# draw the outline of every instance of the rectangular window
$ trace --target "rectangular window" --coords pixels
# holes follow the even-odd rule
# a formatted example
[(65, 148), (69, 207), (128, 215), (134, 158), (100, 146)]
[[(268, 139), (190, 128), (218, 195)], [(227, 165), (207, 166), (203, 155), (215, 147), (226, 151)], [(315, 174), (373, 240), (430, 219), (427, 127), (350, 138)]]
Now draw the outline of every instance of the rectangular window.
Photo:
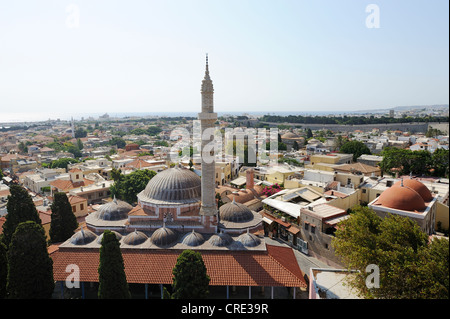
[(315, 226), (311, 226), (311, 233), (313, 233), (314, 235), (316, 227)]
[(83, 210), (84, 208), (84, 204), (80, 204), (80, 210)]
[(76, 206), (74, 206), (76, 205), (72, 206), (72, 210), (74, 214), (76, 211)]

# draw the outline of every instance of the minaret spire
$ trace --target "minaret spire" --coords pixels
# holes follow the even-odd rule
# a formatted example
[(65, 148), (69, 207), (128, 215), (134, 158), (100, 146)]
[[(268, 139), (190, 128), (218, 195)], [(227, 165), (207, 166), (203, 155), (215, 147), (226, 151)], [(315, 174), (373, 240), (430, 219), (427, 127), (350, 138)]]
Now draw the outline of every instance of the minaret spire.
[(200, 215), (209, 216), (216, 216), (217, 210), (215, 199), (215, 151), (210, 149), (211, 143), (214, 143), (214, 125), (217, 119), (217, 113), (214, 113), (213, 96), (214, 93), (213, 84), (209, 74), (209, 67), (208, 54), (206, 54), (206, 62), (205, 75), (201, 87), (201, 97), (202, 111), (198, 115), (198, 119), (200, 120), (201, 132), (201, 169), (202, 173), (201, 178), (201, 202), (202, 200)]

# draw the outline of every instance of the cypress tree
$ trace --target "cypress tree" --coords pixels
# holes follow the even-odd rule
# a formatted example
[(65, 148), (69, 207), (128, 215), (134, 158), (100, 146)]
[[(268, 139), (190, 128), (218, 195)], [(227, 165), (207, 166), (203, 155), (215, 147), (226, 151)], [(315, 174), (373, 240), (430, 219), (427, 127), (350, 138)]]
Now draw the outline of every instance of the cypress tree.
[(201, 299), (206, 298), (209, 293), (208, 286), (209, 286), (210, 278), (207, 274), (207, 270), (200, 253), (192, 250), (184, 250), (177, 259), (177, 262), (173, 270), (173, 289), (172, 298), (177, 299)]
[(8, 196), (7, 211), (6, 220), (3, 226), (3, 234), (2, 238), (3, 242), (8, 249), (12, 236), (15, 231), (17, 226), (22, 222), (29, 221), (33, 221), (41, 226), (41, 221), (38, 213), (30, 195), (28, 193), (24, 188), (18, 185), (12, 185), (10, 188), (11, 195)]
[(7, 281), (7, 287), (8, 297), (16, 299), (44, 299), (51, 298), (55, 286), (53, 276), (53, 262), (48, 253), (47, 248), (45, 232), (42, 226), (32, 221), (27, 221), (19, 224), (16, 229), (12, 237), (7, 256), (9, 265)]
[(98, 269), (99, 277), (99, 282), (98, 299), (128, 299), (131, 297), (125, 275), (123, 259), (120, 248), (120, 244), (114, 233), (109, 230), (105, 230), (101, 243), (100, 252), (100, 261)]
[(7, 276), (8, 269), (7, 254), (7, 250), (5, 245), (1, 242), (0, 243), (0, 299), (2, 299), (6, 297)]
[(62, 242), (66, 240), (72, 236), (77, 228), (78, 224), (76, 217), (73, 212), (67, 196), (64, 192), (59, 192), (54, 194), (54, 201), (51, 206), (52, 213), (51, 216), (51, 221), (49, 233), (50, 237), (50, 241), (53, 243)]

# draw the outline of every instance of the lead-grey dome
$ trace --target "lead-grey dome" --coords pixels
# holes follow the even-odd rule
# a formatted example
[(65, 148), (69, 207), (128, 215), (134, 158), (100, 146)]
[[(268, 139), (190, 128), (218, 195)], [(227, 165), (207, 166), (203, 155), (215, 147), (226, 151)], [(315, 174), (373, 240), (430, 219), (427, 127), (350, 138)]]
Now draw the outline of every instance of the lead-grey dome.
[(155, 231), (152, 235), (151, 238), (152, 243), (158, 246), (167, 246), (171, 244), (176, 241), (178, 237), (177, 233), (173, 230), (164, 226)]
[(237, 202), (233, 198), (233, 202), (230, 202), (223, 205), (219, 208), (220, 214), (220, 219), (224, 221), (234, 222), (238, 223), (251, 221), (254, 217), (250, 209), (246, 206), (242, 204)]
[(142, 192), (138, 194), (138, 197), (141, 201), (153, 203), (189, 203), (198, 202), (201, 198), (201, 180), (199, 176), (192, 171), (188, 169), (180, 167), (174, 167), (162, 171), (153, 177), (148, 183), (146, 187)]
[(124, 244), (131, 245), (138, 245), (143, 243), (149, 238), (142, 232), (134, 230), (136, 231), (132, 232), (124, 237), (122, 241)]
[(232, 237), (229, 235), (225, 233), (218, 233), (220, 234), (216, 234), (212, 235), (208, 241), (211, 245), (218, 247), (221, 247), (230, 245), (233, 241)]
[[(116, 237), (119, 242), (122, 238), (122, 235), (119, 233), (115, 231), (110, 231), (114, 234), (115, 234)], [(99, 243), (100, 245), (103, 238), (104, 233), (102, 233), (102, 234), (98, 236), (97, 241), (98, 245)]]
[(104, 220), (110, 220), (112, 221), (126, 219), (128, 215), (132, 208), (132, 206), (124, 201), (118, 200), (114, 197), (114, 199), (108, 203), (101, 205), (97, 211), (95, 216), (99, 219)]
[(89, 243), (95, 240), (98, 237), (93, 232), (87, 229), (85, 230), (82, 228), (71, 237), (70, 242), (75, 245), (84, 245)]
[(202, 234), (198, 233), (193, 230), (191, 233), (186, 234), (184, 238), (183, 239), (182, 243), (188, 246), (193, 246), (191, 247), (198, 246), (204, 243), (204, 236), (203, 238)]
[(241, 235), (237, 238), (237, 241), (241, 243), (245, 246), (249, 247), (253, 247), (258, 246), (261, 242), (261, 240), (255, 235), (246, 231), (248, 232)]

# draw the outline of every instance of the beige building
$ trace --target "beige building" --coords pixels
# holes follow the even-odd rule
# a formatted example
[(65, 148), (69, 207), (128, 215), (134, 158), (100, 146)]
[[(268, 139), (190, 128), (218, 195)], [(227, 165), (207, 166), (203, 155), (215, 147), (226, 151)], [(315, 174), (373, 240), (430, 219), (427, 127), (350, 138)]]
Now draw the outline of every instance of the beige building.
[(340, 265), (339, 258), (334, 252), (331, 243), (337, 224), (350, 216), (344, 209), (338, 208), (327, 203), (321, 203), (319, 204), (313, 203), (300, 209), (300, 221), (301, 225), (299, 246), (309, 254), (319, 259), (324, 258), (326, 259), (328, 263), (333, 263), (335, 266)]
[(352, 163), (353, 154), (331, 153), (326, 154), (315, 154), (310, 156), (310, 164), (305, 164), (305, 168), (315, 169), (329, 171), (335, 171), (334, 166), (342, 164), (348, 164)]
[(437, 203), (437, 196), (433, 195), (425, 185), (417, 180), (407, 178), (409, 179), (403, 179), (397, 182), (389, 188), (382, 192), (380, 196), (368, 204), (368, 207), (374, 210), (378, 216), (385, 218), (388, 214), (395, 214), (410, 218), (416, 222), (424, 232), (430, 235), (435, 231)]
[(75, 216), (78, 217), (82, 217), (88, 215), (88, 206), (87, 199), (79, 196), (69, 195), (68, 198), (70, 205), (71, 203), (72, 210)]

